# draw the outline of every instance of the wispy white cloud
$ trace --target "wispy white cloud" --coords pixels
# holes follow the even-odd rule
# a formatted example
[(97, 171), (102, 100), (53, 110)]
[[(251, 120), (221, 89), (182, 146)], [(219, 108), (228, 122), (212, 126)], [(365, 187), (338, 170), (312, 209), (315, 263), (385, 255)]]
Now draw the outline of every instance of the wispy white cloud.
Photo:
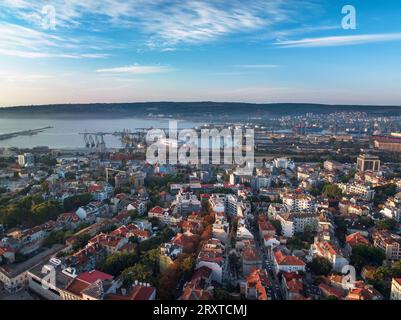
[[(129, 1), (113, 0), (100, 1), (96, 0), (55, 0), (51, 2), (56, 11), (57, 29), (86, 28), (108, 28), (111, 23), (118, 28), (135, 27), (148, 37), (148, 42), (152, 48), (171, 48), (178, 44), (196, 44), (212, 41), (230, 34), (250, 32), (256, 30), (265, 30), (282, 22), (286, 22), (291, 18), (299, 15), (299, 8), (310, 8), (306, 5), (313, 0), (254, 0), (250, 1), (236, 0), (225, 1), (205, 0), (133, 0)], [(0, 6), (29, 23), (40, 26), (42, 17), (42, 6), (50, 3), (45, 0), (30, 1), (20, 0), (16, 2), (9, 0), (0, 4)]]
[(0, 48), (0, 55), (16, 57), (21, 58), (42, 59), (47, 58), (54, 58), (77, 59), (97, 59), (104, 58), (108, 56), (107, 54), (64, 54), (58, 53), (36, 52), (30, 51), (12, 50), (4, 49)]
[(234, 67), (240, 68), (253, 69), (266, 69), (274, 68), (278, 68), (282, 67), (280, 65), (270, 64), (246, 64), (244, 65), (235, 65)]
[(141, 65), (135, 64), (133, 65), (120, 67), (110, 68), (100, 69), (96, 70), (97, 72), (102, 73), (112, 73), (117, 74), (115, 73), (124, 74), (151, 74), (162, 73), (172, 71), (172, 68), (168, 66), (161, 66)]
[(109, 55), (104, 53), (84, 52), (80, 50), (85, 49), (85, 45), (76, 40), (70, 40), (58, 35), (50, 34), (30, 28), (10, 23), (0, 23), (0, 54), (3, 55), (24, 58), (58, 58), (79, 59), (84, 58), (91, 59), (104, 58)]
[(382, 42), (397, 41), (401, 40), (401, 33), (387, 33), (383, 34), (372, 34), (358, 35), (340, 36), (336, 36), (313, 38), (307, 38), (299, 40), (294, 40), (278, 41), (274, 44), (281, 47), (323, 47), (344, 46), (357, 45), (362, 44)]

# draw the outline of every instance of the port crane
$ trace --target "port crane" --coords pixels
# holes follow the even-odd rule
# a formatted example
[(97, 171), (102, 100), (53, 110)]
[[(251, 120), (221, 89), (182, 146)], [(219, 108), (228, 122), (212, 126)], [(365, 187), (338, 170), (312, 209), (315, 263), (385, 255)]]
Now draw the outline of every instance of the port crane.
[(95, 148), (99, 150), (100, 152), (104, 152), (106, 149), (106, 144), (104, 140), (104, 136), (108, 134), (106, 133), (101, 132), (95, 133), (89, 133), (85, 131), (84, 133), (80, 133), (80, 135), (83, 135), (86, 148), (90, 148), (94, 149)]

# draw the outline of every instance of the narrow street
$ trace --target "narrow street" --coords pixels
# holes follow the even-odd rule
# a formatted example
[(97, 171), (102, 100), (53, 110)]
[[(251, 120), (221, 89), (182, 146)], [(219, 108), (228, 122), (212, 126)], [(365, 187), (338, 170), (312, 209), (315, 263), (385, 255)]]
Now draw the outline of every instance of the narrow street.
[(254, 235), (255, 243), (256, 248), (263, 262), (262, 265), (264, 270), (266, 270), (271, 285), (268, 289), (268, 294), (271, 296), (272, 300), (284, 300), (281, 292), (280, 282), (276, 275), (274, 270), (273, 261), (269, 259), (268, 248), (265, 247), (260, 236), (259, 232), (256, 227), (252, 226), (248, 226)]

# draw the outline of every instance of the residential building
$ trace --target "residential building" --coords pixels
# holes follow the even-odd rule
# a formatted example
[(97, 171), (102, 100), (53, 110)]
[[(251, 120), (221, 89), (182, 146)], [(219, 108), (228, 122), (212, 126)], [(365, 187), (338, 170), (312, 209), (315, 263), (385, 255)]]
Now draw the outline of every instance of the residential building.
[(284, 237), (290, 238), (294, 236), (295, 234), (304, 232), (305, 228), (309, 228), (312, 231), (317, 231), (319, 222), (319, 214), (310, 212), (296, 212), (288, 213), (289, 212), (277, 215), (277, 219), (280, 223), (282, 227), (282, 232)]
[(224, 213), (215, 213), (215, 221), (213, 225), (213, 238), (219, 239), (221, 241), (226, 244), (228, 243), (230, 230), (228, 221), (225, 217)]
[(319, 241), (315, 240), (315, 241), (311, 246), (310, 251), (310, 255), (313, 257), (317, 256), (322, 257), (328, 260), (332, 265), (333, 270), (338, 271), (336, 272), (341, 272), (343, 267), (349, 264), (349, 261), (340, 253), (339, 249), (335, 248), (332, 244), (327, 241)]
[(22, 167), (29, 167), (33, 166), (35, 162), (34, 157), (35, 156), (31, 153), (25, 153), (21, 155), (18, 155), (18, 164)]
[(193, 212), (197, 212), (201, 210), (201, 203), (197, 198), (190, 188), (186, 188), (188, 189), (181, 189), (177, 195), (175, 200), (172, 205), (176, 207), (175, 208), (179, 214), (183, 215), (187, 215)]
[(357, 170), (360, 171), (371, 171), (375, 172), (380, 171), (380, 161), (379, 157), (366, 154), (363, 154), (357, 157)]
[(305, 194), (299, 194), (295, 192), (284, 192), (280, 194), (280, 198), (282, 199), (283, 203), (287, 208), (288, 211), (302, 211), (306, 210), (313, 211), (313, 210), (315, 206), (315, 200), (313, 196)]
[(376, 231), (373, 235), (373, 242), (374, 246), (383, 250), (386, 256), (386, 259), (395, 261), (401, 259), (401, 236), (392, 233), (386, 230)]
[(213, 270), (205, 266), (196, 269), (192, 277), (191, 281), (184, 284), (183, 290), (181, 295), (180, 300), (213, 300), (213, 295), (212, 276)]
[(300, 271), (305, 272), (306, 263), (299, 258), (295, 256), (290, 255), (286, 255), (280, 250), (275, 250), (273, 256), (274, 269), (277, 275), (280, 272), (298, 272)]
[(392, 279), (391, 290), (391, 295), (390, 299), (393, 300), (401, 300), (401, 278), (394, 278)]
[(210, 239), (204, 244), (197, 258), (196, 265), (195, 269), (198, 269), (202, 267), (207, 267), (212, 270), (212, 281), (216, 281), (218, 283), (222, 283), (223, 270), (224, 260), (225, 260), (224, 255), (225, 248), (223, 244), (220, 240), (216, 239)]
[(209, 203), (210, 207), (213, 212), (225, 213), (225, 202), (226, 196), (223, 194), (213, 194), (209, 199)]
[(401, 221), (401, 195), (397, 194), (396, 196), (388, 198), (380, 212), (383, 216), (387, 218), (396, 220), (399, 224)]
[(262, 268), (263, 264), (263, 262), (255, 247), (251, 246), (247, 246), (242, 249), (241, 253), (242, 263), (242, 271), (244, 276), (248, 276), (251, 272), (253, 270)]
[(368, 201), (370, 201), (374, 198), (375, 192), (376, 191), (370, 187), (372, 186), (365, 184), (360, 183), (356, 183), (348, 184), (340, 183), (336, 185), (341, 189), (343, 193), (350, 195), (355, 195), (360, 197)]
[(262, 269), (255, 269), (250, 272), (245, 281), (241, 286), (241, 292), (245, 295), (246, 299), (251, 300), (271, 300), (271, 298), (268, 294), (267, 288), (271, 285), (269, 280), (267, 274), (266, 270)]
[(344, 165), (336, 161), (332, 160), (326, 160), (324, 163), (324, 169), (328, 170), (329, 171), (342, 171), (344, 167)]

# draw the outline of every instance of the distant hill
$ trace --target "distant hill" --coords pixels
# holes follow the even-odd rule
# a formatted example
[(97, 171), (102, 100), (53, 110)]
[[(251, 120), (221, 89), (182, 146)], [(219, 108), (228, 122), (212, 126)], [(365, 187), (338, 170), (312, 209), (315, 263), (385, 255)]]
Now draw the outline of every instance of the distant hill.
[(256, 104), (246, 103), (216, 102), (149, 102), (147, 103), (78, 104), (41, 105), (35, 106), (25, 106), (0, 108), (0, 117), (7, 118), (81, 118), (85, 117), (92, 118), (114, 118), (137, 117), (172, 117), (186, 119), (225, 120), (223, 119), (240, 120), (244, 120), (252, 118), (267, 118), (272, 116), (289, 115), (298, 115), (308, 113), (322, 114), (345, 111), (354, 112), (365, 112), (372, 115), (393, 116), (401, 116), (401, 106), (378, 106), (344, 105), (300, 104), (292, 103), (270, 104)]

